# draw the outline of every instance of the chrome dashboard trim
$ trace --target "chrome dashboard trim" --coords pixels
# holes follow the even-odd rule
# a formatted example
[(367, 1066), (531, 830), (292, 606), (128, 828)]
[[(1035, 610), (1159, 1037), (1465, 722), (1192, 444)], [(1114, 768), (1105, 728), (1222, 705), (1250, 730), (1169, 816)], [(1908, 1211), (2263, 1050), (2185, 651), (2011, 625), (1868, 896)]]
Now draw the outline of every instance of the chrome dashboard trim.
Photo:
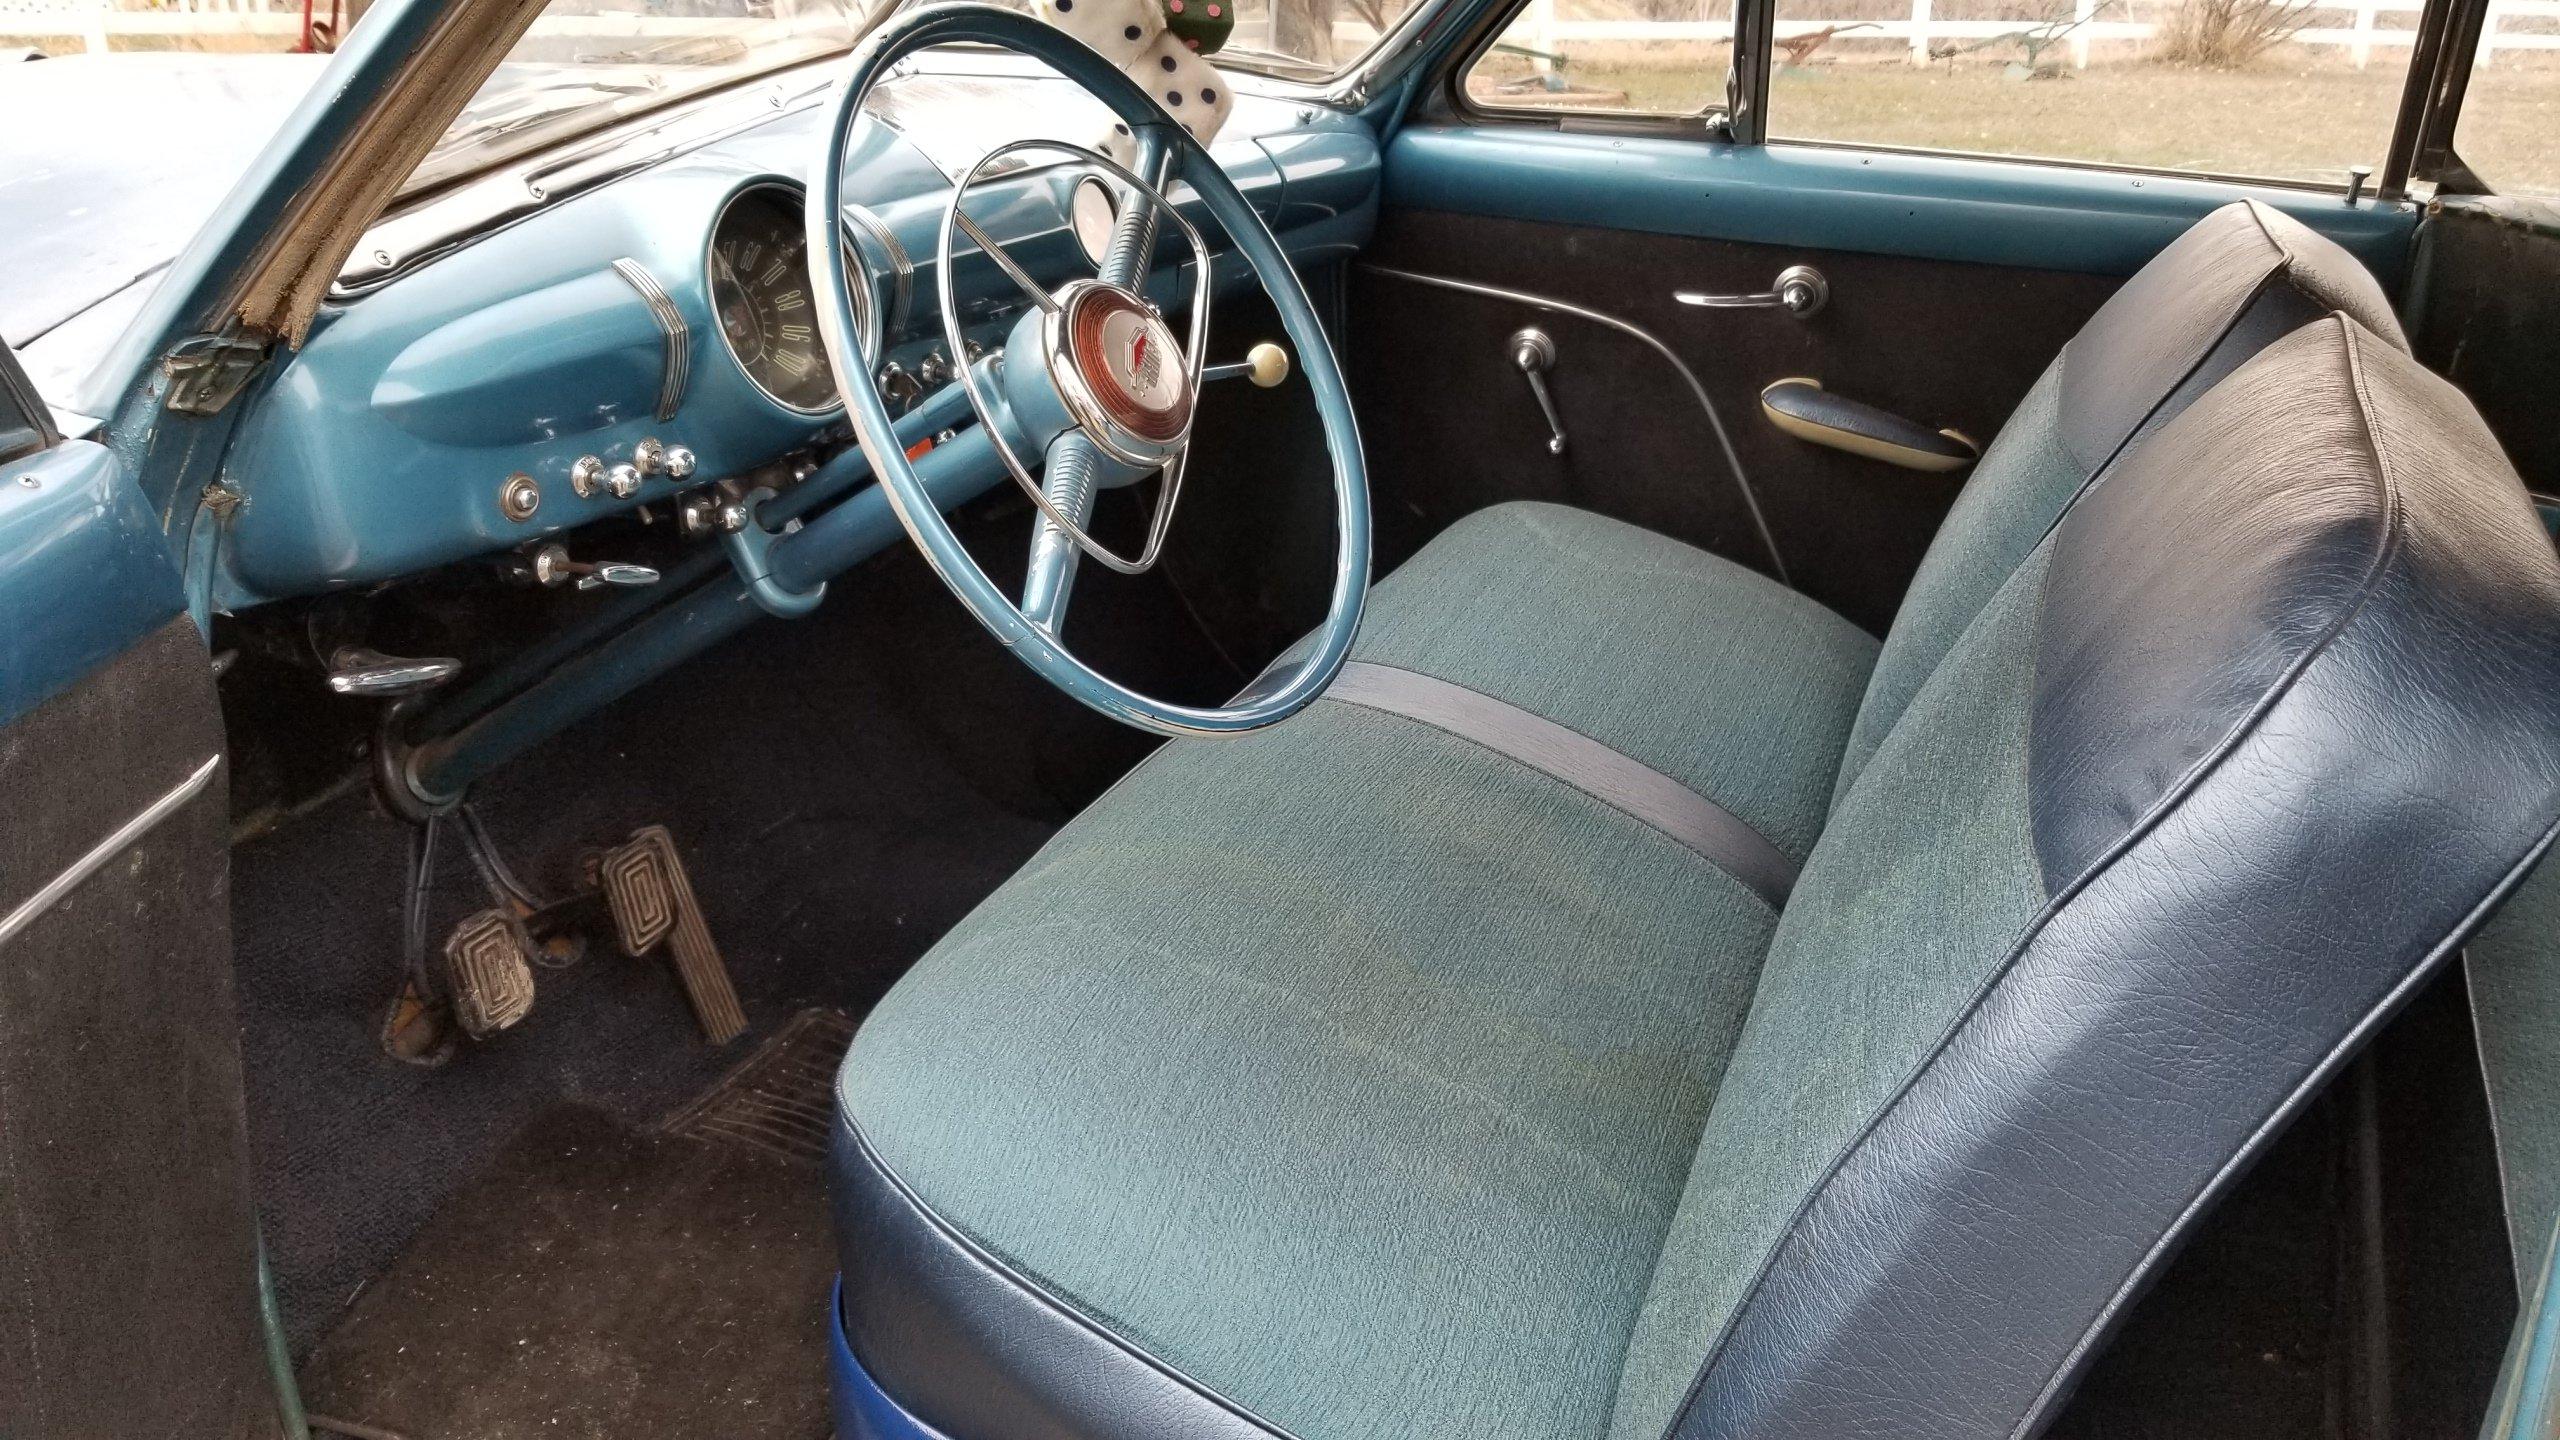
[(220, 754), (207, 758), (187, 777), (123, 824), (0, 919), (0, 946), (6, 945), (85, 881), (205, 789), (221, 763)]
[[(871, 358), (876, 365), (888, 340), (902, 332), (909, 314), (915, 270), (911, 255), (883, 219), (867, 207), (849, 203), (844, 209), (844, 218), (851, 221), (880, 245), (888, 256), (892, 269), (892, 296), (886, 320), (872, 331)], [(860, 261), (858, 246), (853, 253), (853, 259)]]
[(655, 411), (655, 418), (663, 423), (675, 418), (688, 384), (690, 367), (690, 326), (656, 277), (634, 258), (624, 257), (615, 260), (611, 268), (637, 291), (650, 308), (664, 339), (661, 387)]

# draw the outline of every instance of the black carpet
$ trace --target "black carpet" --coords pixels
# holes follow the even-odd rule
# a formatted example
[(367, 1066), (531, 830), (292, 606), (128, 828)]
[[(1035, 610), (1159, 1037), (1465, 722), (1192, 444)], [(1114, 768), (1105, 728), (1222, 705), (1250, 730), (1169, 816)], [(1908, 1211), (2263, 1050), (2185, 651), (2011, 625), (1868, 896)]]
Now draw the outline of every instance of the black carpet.
[(751, 1440), (826, 1440), (825, 1307), (835, 1267), (818, 1166), (747, 1146), (641, 1131), (603, 1110), (569, 1105), (544, 1113), (474, 1181), (450, 1199), (321, 1344), (301, 1373), (303, 1397), (319, 1431), (334, 1419), (419, 1440), (652, 1440), (717, 1436)]
[[(523, 1025), (431, 1072), (400, 1066), (380, 1055), (375, 1034), (396, 975), (406, 830), (351, 793), (234, 850), (234, 910), (251, 1127), (265, 1235), (290, 1338), (300, 1355), (431, 1214), (533, 1116), (565, 1101), (650, 1124), (733, 1066), (777, 1027), (810, 1005), (859, 1014), (943, 932), (1027, 858), (1055, 828), (1145, 753), (1149, 742), (1061, 697), (988, 638), (903, 545), (836, 582), (818, 613), (797, 622), (767, 621), (574, 728), (480, 787), (474, 801), (512, 863), (540, 886), (563, 887), (581, 851), (619, 842), (644, 823), (671, 827), (736, 982), (751, 1030), (726, 1048), (706, 1046), (666, 962), (627, 960), (601, 945), (576, 969), (539, 972), (536, 1007)], [(1129, 580), (1086, 566), (1068, 638), (1106, 672), (1187, 700), (1223, 696), (1238, 683), (1159, 579)], [(1024, 551), (1028, 510), (1018, 502), (972, 523), (992, 569)], [(447, 849), (433, 935), (487, 902), (460, 856)]]

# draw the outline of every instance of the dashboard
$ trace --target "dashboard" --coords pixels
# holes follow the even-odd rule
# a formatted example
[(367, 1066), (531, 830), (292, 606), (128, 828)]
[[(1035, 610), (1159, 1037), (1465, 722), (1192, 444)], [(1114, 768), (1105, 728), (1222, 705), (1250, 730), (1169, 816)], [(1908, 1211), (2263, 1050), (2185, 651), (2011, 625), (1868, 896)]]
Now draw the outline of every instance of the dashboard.
[[(807, 271), (804, 172), (819, 145), (828, 68), (799, 85), (770, 88), (758, 114), (683, 143), (645, 132), (601, 163), (607, 179), (572, 189), (541, 170), (491, 177), (471, 204), (504, 187), (505, 220), (406, 254), (435, 216), (392, 217), (365, 241), (301, 349), (243, 417), (227, 473), (247, 501), (233, 517), (214, 598), (223, 609), (383, 582), (643, 509), (847, 439), (841, 401), (819, 345)], [(842, 240), (857, 280), (857, 327), (893, 407), (917, 403), (953, 373), (938, 306), (937, 232), (955, 177), (997, 144), (1032, 135), (1089, 143), (1108, 117), (1081, 89), (1009, 56), (935, 52), (883, 86), (849, 144)], [(1312, 104), (1251, 92), (1252, 76), (1237, 76), (1237, 105), (1212, 152), (1302, 268), (1353, 254), (1375, 226), (1380, 161), (1373, 137), (1354, 119)], [(1005, 173), (972, 192), (969, 215), (1044, 282), (1090, 272), (1075, 233), (1077, 171), (1037, 165)], [(1025, 302), (992, 265), (961, 251), (954, 298), (967, 351), (998, 343)], [(1190, 265), (1167, 252), (1152, 285), (1169, 297), (1188, 293)], [(1253, 282), (1221, 242), (1212, 278), (1222, 291)]]

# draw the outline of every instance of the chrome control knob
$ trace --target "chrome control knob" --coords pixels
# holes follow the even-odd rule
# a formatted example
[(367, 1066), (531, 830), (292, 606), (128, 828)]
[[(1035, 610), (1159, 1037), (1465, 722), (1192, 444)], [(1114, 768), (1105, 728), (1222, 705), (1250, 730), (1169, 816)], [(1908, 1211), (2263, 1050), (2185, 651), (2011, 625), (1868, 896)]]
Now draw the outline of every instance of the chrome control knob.
[(592, 498), (602, 490), (606, 475), (607, 465), (599, 456), (582, 454), (572, 465), (569, 477), (574, 493), (581, 498)]
[(653, 436), (639, 442), (633, 453), (633, 464), (642, 476), (647, 477), (667, 473), (666, 448)]
[(604, 482), (605, 487), (615, 499), (627, 499), (637, 494), (643, 486), (643, 473), (634, 465), (626, 463), (611, 466), (606, 472)]
[(696, 456), (690, 448), (680, 444), (666, 447), (664, 454), (665, 473), (671, 479), (681, 481), (693, 476), (697, 467)]
[(919, 364), (917, 376), (927, 386), (937, 386), (953, 379), (954, 369), (951, 361), (937, 348), (928, 353)]

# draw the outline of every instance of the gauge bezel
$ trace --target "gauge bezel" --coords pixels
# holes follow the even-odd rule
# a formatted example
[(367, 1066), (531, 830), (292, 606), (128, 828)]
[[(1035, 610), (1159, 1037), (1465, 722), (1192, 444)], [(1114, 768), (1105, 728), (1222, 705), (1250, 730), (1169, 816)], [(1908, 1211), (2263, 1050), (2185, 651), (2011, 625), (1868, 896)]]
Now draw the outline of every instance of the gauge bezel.
[[(720, 320), (717, 298), (711, 294), (714, 252), (730, 211), (744, 199), (763, 191), (780, 192), (796, 206), (805, 227), (808, 198), (804, 184), (781, 176), (766, 176), (748, 181), (731, 190), (716, 209), (703, 242), (700, 273), (711, 328), (736, 371), (767, 401), (791, 415), (825, 419), (842, 414), (844, 406), (839, 387), (832, 403), (817, 409), (792, 404), (769, 389), (739, 354)], [(867, 361), (876, 369), (884, 352), (884, 338), (880, 331), (876, 280), (850, 231), (841, 222), (835, 227), (846, 259), (858, 335)]]

